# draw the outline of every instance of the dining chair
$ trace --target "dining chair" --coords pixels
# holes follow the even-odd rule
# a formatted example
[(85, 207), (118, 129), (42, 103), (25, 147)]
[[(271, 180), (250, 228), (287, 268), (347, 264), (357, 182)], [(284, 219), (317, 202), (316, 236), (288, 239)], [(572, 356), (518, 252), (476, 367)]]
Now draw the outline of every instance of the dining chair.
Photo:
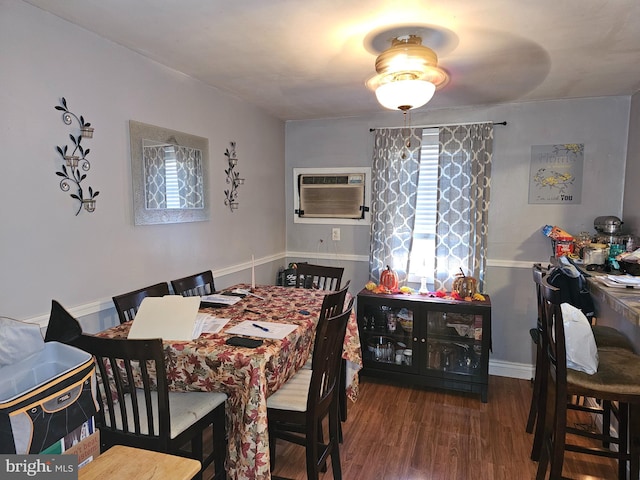
[[(318, 480), (320, 471), (326, 466), (327, 459), (331, 458), (331, 464), (334, 480), (340, 480), (342, 476), (339, 452), (339, 423), (338, 386), (340, 363), (347, 323), (353, 309), (353, 298), (342, 313), (332, 317), (327, 317), (324, 322), (318, 324), (313, 352), (313, 370), (301, 369), (278, 390), (267, 399), (267, 410), (271, 464), (271, 469), (275, 467), (276, 439), (282, 439), (305, 447), (307, 478), (311, 480)], [(328, 417), (329, 431), (327, 442), (321, 439), (321, 424)]]
[[(335, 267), (305, 263), (298, 263), (296, 273), (296, 288), (312, 288), (326, 290), (340, 290), (342, 278), (344, 271), (344, 267)], [(343, 422), (347, 420), (346, 372), (346, 362), (342, 362), (340, 385), (341, 385), (340, 402), (340, 415)]]
[[(549, 268), (544, 268), (539, 262), (532, 265), (532, 270), (537, 302), (537, 318), (536, 327), (529, 330), (536, 349), (536, 359), (532, 394), (526, 428), (527, 433), (535, 432), (531, 453), (531, 460), (539, 461), (544, 427), (544, 422), (541, 418), (540, 410), (545, 409), (547, 393), (542, 387), (548, 385), (543, 379), (548, 370), (543, 344), (542, 329), (542, 319), (544, 304), (541, 287), (543, 278), (547, 275)], [(633, 348), (628, 338), (616, 329), (607, 326), (593, 325), (592, 329), (597, 348), (620, 348), (633, 352)], [(586, 411), (593, 414), (602, 414), (603, 431), (609, 429), (611, 422), (611, 414), (617, 414), (617, 408), (608, 401), (602, 400), (602, 407), (590, 407), (568, 398), (568, 409)], [(603, 446), (607, 447), (608, 443), (605, 438)], [(564, 294), (562, 300), (566, 300)]]
[(165, 281), (157, 284), (119, 295), (112, 297), (119, 318), (120, 324), (133, 320), (144, 298), (149, 297), (161, 297), (170, 294), (169, 287)]
[[(213, 462), (215, 467), (215, 480), (225, 479), (224, 460), (226, 454), (225, 439), (225, 394), (212, 392), (169, 392), (162, 339), (136, 340), (103, 338), (84, 334), (78, 321), (58, 302), (53, 300), (49, 323), (44, 341), (56, 341), (77, 347), (94, 355), (97, 367), (99, 411), (98, 423), (101, 433), (101, 450), (104, 451), (112, 445), (119, 444), (195, 458), (201, 462), (203, 468), (195, 478), (202, 479), (202, 472)], [(213, 451), (205, 457), (202, 439), (204, 431), (213, 425)], [(142, 383), (142, 387), (133, 389), (135, 395), (131, 395), (134, 377)], [(189, 448), (183, 448), (190, 442)]]
[[(545, 405), (539, 413), (544, 426), (537, 476), (537, 480), (544, 480), (549, 469), (549, 479), (561, 479), (565, 451), (616, 458), (618, 462), (618, 479), (627, 479), (627, 463), (630, 467), (630, 478), (638, 479), (640, 456), (640, 357), (630, 351), (620, 348), (598, 348), (598, 368), (593, 375), (567, 367), (567, 347), (560, 289), (551, 285), (546, 275), (541, 281), (542, 312), (541, 335), (546, 362), (547, 374), (542, 377), (541, 389), (546, 395)], [(597, 433), (567, 425), (568, 397), (573, 395), (596, 398), (618, 403), (619, 408), (617, 436), (612, 436), (609, 430)], [(585, 436), (616, 444), (618, 450), (567, 442), (567, 435)]]
[(214, 278), (211, 269), (200, 273), (191, 275), (171, 281), (172, 288), (175, 294), (185, 296), (202, 296), (212, 294), (215, 292)]
[[(329, 293), (324, 296), (318, 318), (317, 328), (328, 319), (326, 318), (334, 317), (344, 312), (346, 296), (350, 285), (350, 279), (342, 288), (336, 291)], [(313, 362), (314, 356), (312, 355), (303, 368), (309, 369), (313, 369)]]
[(298, 263), (296, 273), (296, 288), (311, 288), (325, 290), (339, 290), (344, 271), (344, 267), (335, 267), (305, 263)]
[[(224, 461), (226, 453), (225, 407), (227, 394), (215, 392), (169, 392), (162, 339), (115, 339), (82, 334), (73, 344), (93, 355), (97, 366), (97, 395), (99, 402), (98, 423), (100, 430), (101, 450), (104, 451), (114, 445), (123, 445), (182, 456), (195, 459), (201, 462), (201, 471), (193, 478), (202, 479), (202, 472), (213, 463), (215, 467), (215, 479), (225, 479)], [(213, 447), (205, 453), (203, 438), (212, 427)]]
[[(348, 280), (344, 287), (334, 292), (328, 294), (324, 297), (319, 316), (318, 324), (328, 317), (336, 315), (343, 312), (346, 297), (350, 284), (350, 280)], [(342, 359), (340, 363), (339, 392), (339, 398), (340, 418), (342, 423), (347, 420), (347, 405), (346, 382), (346, 360)], [(313, 355), (302, 368), (311, 369)], [(339, 435), (341, 443), (342, 441), (342, 428), (340, 424)]]

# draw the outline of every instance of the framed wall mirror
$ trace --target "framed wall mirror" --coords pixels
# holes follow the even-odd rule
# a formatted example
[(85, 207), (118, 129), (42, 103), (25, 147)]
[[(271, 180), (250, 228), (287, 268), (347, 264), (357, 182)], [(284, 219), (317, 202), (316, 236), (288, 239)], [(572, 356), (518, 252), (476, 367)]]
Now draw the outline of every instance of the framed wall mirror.
[(207, 138), (192, 135), (130, 120), (129, 124), (130, 134), (132, 178), (133, 183), (134, 221), (135, 225), (141, 225), (205, 221), (209, 219), (209, 206), (207, 182), (207, 173), (209, 154)]

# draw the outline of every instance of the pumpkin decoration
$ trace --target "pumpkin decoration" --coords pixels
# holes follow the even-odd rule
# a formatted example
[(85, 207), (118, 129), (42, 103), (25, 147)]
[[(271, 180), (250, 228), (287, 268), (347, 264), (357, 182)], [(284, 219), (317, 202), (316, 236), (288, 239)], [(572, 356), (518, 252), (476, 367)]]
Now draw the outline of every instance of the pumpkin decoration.
[(380, 279), (380, 285), (384, 287), (389, 291), (394, 292), (398, 290), (399, 281), (397, 273), (391, 270), (390, 266), (387, 265), (386, 269), (381, 272)]
[(477, 292), (477, 281), (475, 278), (466, 276), (461, 268), (461, 274), (459, 274), (453, 283), (452, 291), (458, 293), (462, 298), (471, 297)]

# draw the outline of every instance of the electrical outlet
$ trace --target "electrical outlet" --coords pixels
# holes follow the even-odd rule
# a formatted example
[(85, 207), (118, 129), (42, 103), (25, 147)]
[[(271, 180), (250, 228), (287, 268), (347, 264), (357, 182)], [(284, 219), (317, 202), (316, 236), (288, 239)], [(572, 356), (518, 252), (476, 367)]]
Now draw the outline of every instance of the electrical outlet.
[(335, 241), (340, 241), (340, 228), (333, 228), (332, 231), (332, 240)]

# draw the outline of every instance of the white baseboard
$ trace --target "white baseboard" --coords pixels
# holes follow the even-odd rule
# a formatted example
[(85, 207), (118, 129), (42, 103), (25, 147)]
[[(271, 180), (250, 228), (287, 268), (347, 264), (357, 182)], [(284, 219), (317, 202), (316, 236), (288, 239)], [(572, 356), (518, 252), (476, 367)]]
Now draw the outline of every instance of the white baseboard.
[(513, 378), (524, 379), (529, 380), (533, 378), (534, 374), (534, 366), (530, 364), (525, 364), (495, 360), (489, 360), (489, 374), (492, 375)]

